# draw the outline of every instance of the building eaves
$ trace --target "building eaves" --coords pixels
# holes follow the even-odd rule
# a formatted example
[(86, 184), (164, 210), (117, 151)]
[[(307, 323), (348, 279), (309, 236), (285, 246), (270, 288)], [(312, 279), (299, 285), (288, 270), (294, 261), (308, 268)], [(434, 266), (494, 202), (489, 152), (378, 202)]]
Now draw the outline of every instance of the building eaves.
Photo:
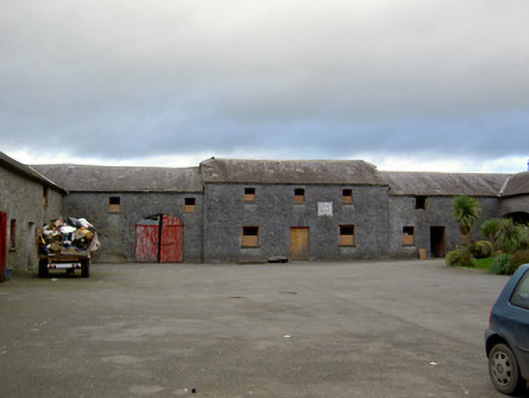
[(200, 169), (204, 183), (227, 183), (260, 184), (339, 185), (371, 185), (376, 186), (387, 185), (380, 177), (375, 166), (367, 162), (359, 160), (340, 160), (336, 161), (326, 160), (257, 160), (235, 159), (218, 159), (212, 158), (200, 163)]
[(0, 164), (7, 169), (23, 177), (53, 189), (61, 193), (62, 194), (66, 194), (67, 192), (64, 188), (54, 181), (33, 168), (27, 165), (21, 163), (10, 157), (4, 153), (0, 151)]
[(473, 173), (450, 173), (428, 172), (397, 172), (385, 171), (380, 173), (381, 177), (389, 184), (390, 188), (389, 193), (394, 196), (456, 196), (461, 195), (491, 197), (499, 197), (501, 189), (505, 182), (510, 176), (509, 174)]
[(186, 168), (146, 167), (93, 166), (87, 165), (60, 164), (62, 165), (34, 165), (33, 167), (42, 173), (60, 182), (69, 192), (190, 192), (203, 192), (203, 187), (201, 177), (198, 171), (198, 167)]

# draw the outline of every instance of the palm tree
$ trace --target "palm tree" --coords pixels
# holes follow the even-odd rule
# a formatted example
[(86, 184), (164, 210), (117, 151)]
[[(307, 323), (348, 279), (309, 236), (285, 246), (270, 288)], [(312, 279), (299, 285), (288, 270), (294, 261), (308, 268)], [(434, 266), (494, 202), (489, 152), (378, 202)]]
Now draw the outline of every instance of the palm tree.
[(454, 199), (452, 209), (452, 217), (459, 223), (462, 236), (467, 236), (468, 238), (467, 242), (472, 244), (472, 229), (474, 225), (479, 218), (482, 212), (482, 207), (478, 200), (472, 197), (462, 195), (464, 196), (459, 196)]
[(502, 232), (502, 224), (503, 220), (498, 218), (492, 218), (485, 221), (481, 226), (480, 231), (481, 235), (491, 243), (493, 251), (493, 257), (499, 249), (499, 242)]

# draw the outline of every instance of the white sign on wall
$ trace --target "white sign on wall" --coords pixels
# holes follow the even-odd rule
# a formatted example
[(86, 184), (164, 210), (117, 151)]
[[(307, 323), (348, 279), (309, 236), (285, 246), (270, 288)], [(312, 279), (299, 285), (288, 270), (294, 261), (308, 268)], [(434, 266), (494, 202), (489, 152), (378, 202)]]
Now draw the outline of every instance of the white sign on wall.
[(332, 217), (333, 215), (333, 202), (318, 202), (318, 216), (325, 216)]

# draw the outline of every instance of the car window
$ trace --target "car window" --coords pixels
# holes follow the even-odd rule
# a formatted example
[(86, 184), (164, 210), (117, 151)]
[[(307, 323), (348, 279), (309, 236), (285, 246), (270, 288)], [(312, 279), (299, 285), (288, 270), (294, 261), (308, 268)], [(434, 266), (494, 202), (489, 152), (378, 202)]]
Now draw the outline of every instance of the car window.
[(511, 304), (522, 308), (529, 309), (529, 272), (526, 272), (518, 284), (511, 298)]

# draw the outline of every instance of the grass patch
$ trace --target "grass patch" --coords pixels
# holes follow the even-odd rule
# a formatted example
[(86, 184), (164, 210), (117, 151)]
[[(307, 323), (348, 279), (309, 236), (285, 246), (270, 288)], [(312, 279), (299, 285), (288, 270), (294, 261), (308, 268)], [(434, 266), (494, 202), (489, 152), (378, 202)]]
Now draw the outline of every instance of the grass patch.
[(487, 258), (477, 259), (472, 259), (472, 263), (474, 268), (484, 270), (490, 270), (491, 265), (493, 261), (493, 258), (491, 257)]

